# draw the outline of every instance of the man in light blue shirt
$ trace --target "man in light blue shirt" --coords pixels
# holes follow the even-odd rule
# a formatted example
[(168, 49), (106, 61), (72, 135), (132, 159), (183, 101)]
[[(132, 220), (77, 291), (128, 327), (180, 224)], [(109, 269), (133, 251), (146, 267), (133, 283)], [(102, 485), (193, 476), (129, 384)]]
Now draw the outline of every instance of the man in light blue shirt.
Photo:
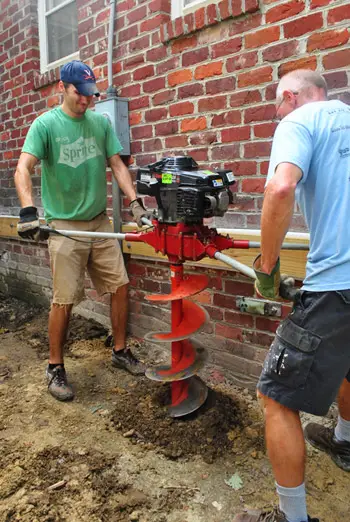
[(270, 513), (259, 512), (236, 515), (235, 522), (319, 522), (307, 515), (304, 479), (305, 469), (305, 446), (299, 411), (324, 416), (339, 392), (339, 417), (335, 431), (312, 422), (305, 429), (306, 439), (314, 446), (328, 453), (336, 464), (346, 471), (350, 471), (350, 201), (350, 107), (338, 100), (327, 100), (327, 85), (320, 74), (307, 70), (296, 70), (283, 77), (277, 87), (276, 108), (278, 117), (282, 119), (274, 136), (261, 220), (261, 254), (254, 262), (257, 292), (261, 297), (278, 299), (283, 295), (279, 272), (279, 257), (281, 245), (290, 225), (296, 199), (310, 229), (310, 244), (304, 284), (291, 313), (280, 325), (265, 361), (258, 385), (258, 394), (264, 405), (267, 447), (277, 485), (279, 508)]

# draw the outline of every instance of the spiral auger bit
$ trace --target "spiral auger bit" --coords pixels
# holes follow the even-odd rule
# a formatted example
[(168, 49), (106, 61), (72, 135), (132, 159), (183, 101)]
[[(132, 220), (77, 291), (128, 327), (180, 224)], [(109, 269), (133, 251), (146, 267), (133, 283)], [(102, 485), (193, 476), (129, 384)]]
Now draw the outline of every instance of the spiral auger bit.
[[(158, 208), (153, 230), (142, 233), (140, 240), (149, 244), (157, 251), (167, 256), (170, 262), (171, 278), (171, 293), (164, 295), (156, 295), (146, 296), (148, 300), (159, 302), (171, 301), (171, 332), (150, 332), (144, 338), (154, 342), (171, 342), (171, 364), (147, 369), (146, 376), (152, 380), (171, 383), (171, 403), (168, 407), (168, 412), (171, 417), (182, 417), (195, 411), (205, 402), (208, 392), (206, 385), (196, 374), (204, 366), (207, 356), (206, 351), (188, 338), (200, 330), (209, 318), (204, 308), (188, 299), (208, 287), (208, 278), (204, 275), (184, 275), (183, 265), (186, 260), (197, 261), (222, 249), (233, 246), (215, 231), (203, 225), (203, 218), (224, 215), (232, 199), (232, 194), (229, 187), (234, 183), (234, 177), (231, 171), (202, 171), (191, 157), (178, 156), (167, 158), (139, 170), (137, 174), (137, 193), (155, 197)], [(215, 241), (219, 238), (224, 242), (219, 244)], [(206, 250), (211, 247), (210, 253)]]

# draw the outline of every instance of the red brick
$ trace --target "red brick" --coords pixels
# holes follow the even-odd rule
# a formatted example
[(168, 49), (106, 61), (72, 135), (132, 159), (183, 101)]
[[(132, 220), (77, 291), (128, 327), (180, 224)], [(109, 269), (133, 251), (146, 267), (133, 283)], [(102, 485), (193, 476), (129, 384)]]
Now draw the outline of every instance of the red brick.
[(160, 139), (158, 138), (153, 138), (155, 139), (147, 140), (143, 142), (144, 152), (152, 152), (157, 151), (162, 149), (162, 143)]
[(247, 193), (262, 193), (264, 192), (266, 179), (264, 178), (252, 178), (250, 179), (243, 179), (242, 182), (242, 192)]
[(186, 83), (192, 80), (192, 73), (190, 69), (184, 69), (184, 70), (173, 72), (175, 73), (170, 73), (168, 76), (168, 83), (171, 87), (184, 83)]
[[(119, 74), (114, 80), (116, 86), (121, 86), (132, 81), (131, 74), (132, 73), (127, 73), (123, 74)], [(101, 86), (100, 89), (101, 91)]]
[(300, 0), (293, 0), (293, 1), (282, 4), (272, 8), (266, 12), (266, 23), (273, 23), (288, 18), (290, 18), (302, 12), (305, 8), (305, 2)]
[(136, 127), (131, 130), (132, 136), (132, 138), (138, 140), (138, 139), (151, 138), (152, 136), (152, 126), (150, 125), (143, 125), (145, 126), (140, 126)]
[(235, 127), (227, 129), (225, 129), (221, 131), (222, 143), (227, 143), (237, 141), (244, 141), (249, 139), (250, 137), (250, 126), (246, 126), (242, 127)]
[(216, 115), (214, 115), (211, 122), (211, 126), (213, 127), (217, 127), (225, 125), (239, 125), (241, 122), (241, 111), (236, 110), (238, 111), (227, 111), (224, 113)]
[(141, 122), (142, 118), (142, 113), (140, 112), (132, 112), (130, 113), (129, 114), (129, 122), (130, 126), (138, 125)]
[(269, 82), (272, 80), (272, 67), (266, 66), (251, 71), (239, 74), (238, 79), (238, 87), (241, 88), (246, 87), (252, 85), (256, 85)]
[(223, 313), (219, 308), (210, 306), (204, 306), (205, 309), (208, 313), (211, 320), (216, 321), (222, 321), (223, 319)]
[(232, 10), (231, 9), (232, 5), (230, 0), (221, 0), (223, 1), (219, 2), (218, 7), (221, 19), (222, 20), (224, 20), (230, 17), (231, 15)]
[(275, 45), (269, 47), (263, 51), (263, 61), (267, 61), (272, 62), (281, 61), (294, 55), (299, 55), (298, 45), (298, 41), (294, 40), (290, 40), (290, 41)]
[(346, 71), (341, 71), (337, 72), (329, 73), (323, 75), (327, 83), (328, 89), (330, 90), (348, 86), (348, 82), (347, 73)]
[(307, 51), (310, 52), (317, 49), (320, 50), (326, 49), (343, 45), (347, 43), (349, 39), (349, 33), (347, 29), (343, 29), (341, 30), (336, 30), (326, 31), (322, 33), (315, 33), (308, 38), (307, 47)]
[(138, 81), (143, 80), (149, 77), (154, 76), (154, 66), (152, 65), (147, 65), (147, 66), (136, 69), (133, 74), (133, 79), (134, 81)]
[(323, 65), (325, 69), (337, 69), (348, 66), (350, 65), (350, 49), (345, 49), (338, 51), (334, 52), (323, 57)]
[(152, 102), (154, 106), (166, 104), (174, 100), (176, 94), (176, 90), (168, 90), (161, 92), (153, 96), (152, 101)]
[(280, 323), (280, 321), (261, 317), (257, 317), (256, 320), (256, 329), (274, 333), (275, 333)]
[(219, 110), (225, 109), (227, 106), (227, 97), (225, 96), (217, 96), (215, 97), (209, 97), (202, 99), (201, 98), (198, 102), (198, 112), (203, 112)]
[(178, 37), (184, 34), (184, 28), (183, 21), (183, 17), (179, 17), (173, 21), (174, 31), (174, 37)]
[(302, 68), (303, 69), (309, 69), (316, 70), (317, 66), (316, 56), (311, 56), (309, 57), (303, 58), (285, 63), (280, 65), (278, 69), (278, 73), (279, 77), (281, 77), (291, 71)]
[(265, 45), (274, 41), (278, 41), (280, 37), (280, 26), (272, 26), (274, 27), (269, 27), (256, 32), (245, 35), (245, 45), (246, 49), (259, 47)]
[(147, 61), (156, 62), (163, 60), (167, 55), (167, 50), (166, 46), (163, 45), (149, 50), (146, 54), (146, 59)]
[(242, 37), (236, 37), (229, 40), (213, 45), (212, 44), (212, 48), (211, 57), (214, 59), (231, 54), (233, 54), (240, 51), (242, 47)]
[(119, 95), (122, 97), (134, 97), (139, 96), (141, 91), (141, 87), (140, 84), (134, 84), (125, 87), (120, 90)]
[(253, 331), (251, 332), (247, 331), (245, 332), (244, 333), (244, 341), (250, 343), (260, 346), (270, 346), (274, 338), (274, 336), (273, 335), (265, 334), (258, 332)]
[(143, 265), (129, 260), (127, 264), (127, 268), (128, 274), (139, 276), (145, 276), (146, 274), (146, 267)]
[(322, 13), (317, 13), (299, 18), (297, 20), (284, 24), (284, 34), (285, 38), (292, 38), (296, 37), (301, 36), (309, 32), (312, 32), (318, 29), (321, 29), (323, 25), (323, 20)]
[(227, 72), (232, 72), (237, 71), (241, 69), (247, 69), (255, 66), (258, 62), (258, 53), (255, 51), (248, 53), (241, 53), (237, 56), (232, 57), (227, 59), (226, 66)]
[(144, 96), (142, 97), (133, 99), (129, 101), (129, 109), (130, 111), (139, 109), (149, 107), (149, 98), (148, 96)]
[(311, 0), (311, 4), (310, 8), (313, 9), (320, 7), (322, 7), (330, 4), (335, 0)]
[(172, 136), (165, 139), (165, 145), (167, 148), (186, 147), (187, 147), (188, 143), (188, 136), (182, 135), (178, 135), (176, 136)]
[(243, 341), (242, 330), (238, 328), (236, 328), (226, 325), (219, 323), (218, 322), (215, 326), (215, 334), (218, 336), (224, 337), (229, 339), (233, 339), (241, 341)]
[(248, 13), (254, 13), (254, 12), (259, 10), (259, 1), (257, 0), (244, 0), (244, 7), (243, 12)]
[(343, 22), (350, 19), (350, 4), (346, 3), (345, 5), (341, 5), (329, 11), (328, 14), (327, 20), (328, 24), (334, 24), (338, 22)]
[(167, 116), (168, 112), (166, 108), (158, 108), (154, 109), (151, 109), (147, 111), (145, 111), (145, 121), (148, 122), (153, 122), (161, 120), (167, 118)]
[(217, 136), (215, 132), (203, 132), (198, 134), (190, 136), (190, 141), (191, 145), (209, 145), (215, 142), (217, 142)]
[(273, 119), (276, 115), (276, 110), (274, 105), (262, 105), (264, 106), (259, 106), (245, 109), (244, 116), (244, 123), (250, 123), (256, 121), (264, 121)]
[(194, 107), (193, 103), (189, 102), (181, 102), (170, 106), (170, 109), (169, 113), (171, 117), (178, 116), (186, 114), (192, 114), (194, 111)]
[(237, 92), (231, 95), (230, 100), (230, 106), (233, 107), (240, 107), (244, 105), (252, 104), (253, 103), (260, 102), (262, 98), (260, 93), (258, 90), (252, 91), (254, 90), (249, 90), (247, 91)]
[(255, 175), (257, 172), (257, 163), (253, 161), (235, 161), (237, 162), (229, 163), (225, 163), (224, 166), (225, 169), (232, 169), (233, 172), (235, 176), (240, 176)]
[(158, 65), (156, 69), (156, 75), (160, 75), (171, 70), (176, 68), (179, 67), (179, 59), (178, 57), (174, 57)]
[(199, 49), (186, 52), (182, 54), (182, 65), (183, 67), (187, 67), (207, 60), (209, 56), (209, 51), (207, 47), (204, 47)]
[(142, 6), (138, 8), (127, 13), (127, 19), (129, 24), (131, 25), (142, 20), (146, 18), (147, 14), (147, 8), (146, 6)]
[[(124, 60), (123, 63), (123, 67), (124, 69), (133, 68), (145, 62), (145, 59), (144, 54), (138, 54), (140, 55), (136, 55)], [(94, 66), (99, 65), (107, 63), (106, 62), (107, 53), (103, 53), (102, 58), (103, 56), (102, 61), (100, 60), (96, 61), (96, 56), (94, 59)]]
[(178, 122), (174, 120), (173, 121), (169, 121), (165, 123), (156, 124), (155, 127), (155, 135), (158, 136), (165, 136), (175, 134), (178, 132)]
[(188, 49), (193, 48), (197, 46), (197, 35), (190, 35), (192, 36), (180, 38), (176, 40), (173, 41), (171, 47), (172, 54), (178, 54)]
[(195, 20), (194, 13), (190, 13), (184, 16), (184, 24), (186, 32), (189, 33), (193, 32), (195, 29)]
[(171, 8), (170, 4), (170, 0), (154, 0), (149, 4), (149, 8), (151, 12), (156, 12), (161, 11), (166, 13), (170, 13)]
[(252, 158), (269, 157), (271, 150), (271, 142), (257, 142), (253, 143), (249, 143), (244, 145), (244, 158)]
[(252, 316), (251, 315), (234, 312), (229, 310), (225, 310), (224, 312), (224, 316), (225, 322), (243, 326), (252, 327), (254, 326), (254, 320)]
[(261, 14), (253, 14), (252, 16), (246, 17), (238, 20), (234, 20), (230, 25), (229, 30), (229, 36), (240, 35), (245, 33), (258, 27), (261, 27), (262, 23), (262, 18)]
[(265, 124), (256, 125), (253, 127), (254, 131), (254, 137), (257, 138), (269, 138), (273, 136), (276, 128), (277, 127), (277, 123), (263, 123)]
[(151, 80), (147, 82), (144, 82), (142, 86), (143, 87), (143, 91), (149, 93), (155, 92), (164, 89), (166, 86), (165, 77), (160, 77), (162, 78), (156, 78)]
[(204, 162), (208, 161), (208, 149), (206, 148), (204, 149), (187, 149), (186, 153), (187, 152), (189, 156), (193, 157), (194, 160), (198, 162)]
[(202, 83), (190, 83), (192, 84), (186, 86), (178, 88), (178, 98), (180, 99), (192, 97), (200, 96), (204, 94), (204, 88)]
[(194, 14), (194, 18), (195, 28), (198, 30), (202, 29), (205, 25), (205, 9), (203, 8), (199, 8), (201, 9), (197, 9)]
[(239, 145), (235, 143), (236, 144), (220, 146), (215, 146), (215, 145), (211, 147), (212, 157), (213, 160), (226, 160), (231, 159), (238, 158), (240, 154), (239, 149)]
[(153, 17), (148, 17), (146, 20), (141, 23), (140, 28), (140, 32), (149, 32), (160, 27), (163, 24), (169, 21), (169, 16), (164, 14), (159, 14), (157, 15)]
[(181, 121), (181, 132), (191, 132), (203, 130), (207, 128), (207, 122), (205, 117), (198, 117), (200, 118), (196, 118), (186, 119)]
[(216, 6), (213, 4), (209, 4), (206, 8), (206, 13), (207, 25), (212, 25), (217, 23), (217, 19)]
[(244, 282), (241, 282), (229, 279), (225, 281), (225, 293), (230, 294), (236, 296), (252, 296), (253, 294), (254, 289), (253, 284)]
[(233, 91), (235, 88), (235, 78), (233, 77), (229, 77), (225, 78), (208, 81), (206, 83), (206, 94), (217, 94), (222, 93), (228, 91)]
[(222, 61), (219, 62), (217, 62), (211, 63), (197, 67), (195, 71), (195, 79), (200, 80), (217, 75), (222, 75), (223, 63)]
[(149, 35), (145, 35), (141, 37), (128, 43), (129, 54), (135, 51), (137, 51), (147, 49), (150, 45), (150, 40)]

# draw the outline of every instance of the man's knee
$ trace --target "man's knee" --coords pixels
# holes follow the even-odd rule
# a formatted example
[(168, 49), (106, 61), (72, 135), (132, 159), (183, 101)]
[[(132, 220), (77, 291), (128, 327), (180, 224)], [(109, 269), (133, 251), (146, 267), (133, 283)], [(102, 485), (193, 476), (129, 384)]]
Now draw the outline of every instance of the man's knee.
[(291, 412), (298, 413), (285, 406), (273, 399), (263, 394), (259, 390), (256, 392), (258, 403), (264, 416), (271, 415), (284, 413)]

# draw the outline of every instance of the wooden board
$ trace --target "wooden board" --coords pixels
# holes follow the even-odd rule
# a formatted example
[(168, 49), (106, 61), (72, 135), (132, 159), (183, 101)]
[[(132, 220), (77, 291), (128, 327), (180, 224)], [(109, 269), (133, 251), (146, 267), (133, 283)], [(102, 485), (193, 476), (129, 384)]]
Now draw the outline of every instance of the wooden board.
[[(281, 254), (281, 271), (299, 279), (304, 279), (307, 251), (283, 250)], [(136, 258), (157, 259), (166, 261), (167, 257), (155, 253), (152, 247), (143, 243), (135, 243), (123, 241), (123, 251)], [(238, 261), (251, 267), (254, 259), (259, 252), (258, 249), (230, 249), (222, 252), (234, 258)], [(13, 238), (18, 238), (16, 227), (18, 218), (11, 216), (0, 216), (0, 237)], [(260, 235), (258, 231), (251, 231), (235, 233), (234, 229), (228, 234), (236, 239), (248, 239), (252, 241), (260, 241)], [(195, 265), (206, 266), (210, 268), (233, 270), (225, 264), (215, 259), (206, 258), (197, 263), (190, 263)], [(296, 232), (286, 236), (286, 242), (290, 242), (304, 244), (308, 244), (307, 236), (301, 233), (299, 238)], [(135, 225), (125, 224), (122, 229), (123, 233), (137, 230)]]

